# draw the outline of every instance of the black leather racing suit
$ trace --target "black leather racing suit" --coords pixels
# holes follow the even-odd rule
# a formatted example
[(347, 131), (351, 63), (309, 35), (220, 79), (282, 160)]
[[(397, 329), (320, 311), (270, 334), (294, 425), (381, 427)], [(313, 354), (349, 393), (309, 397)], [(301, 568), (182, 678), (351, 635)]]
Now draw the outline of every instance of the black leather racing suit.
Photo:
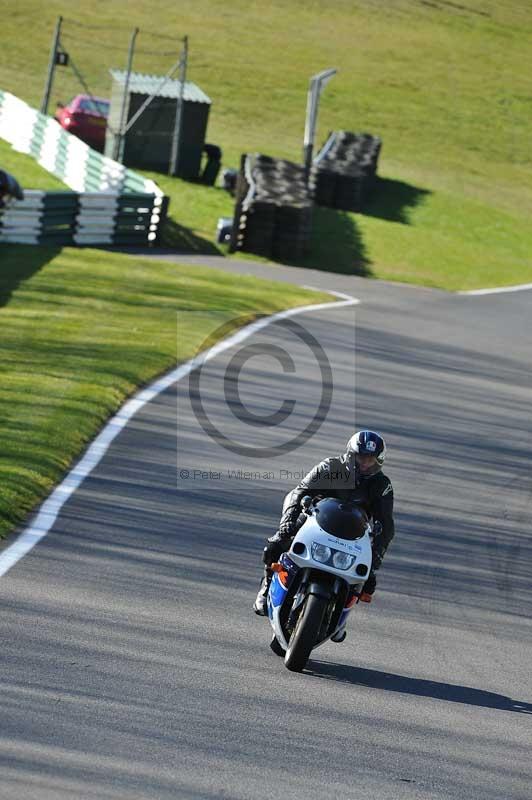
[(357, 502), (377, 524), (374, 528), (377, 532), (374, 538), (372, 572), (376, 571), (380, 566), (385, 553), (395, 533), (393, 514), (393, 489), (390, 480), (380, 471), (373, 475), (365, 477), (351, 467), (346, 456), (327, 458), (315, 466), (285, 498), (278, 532), (268, 539), (264, 552), (264, 562), (267, 568), (289, 547), (291, 538), (307, 517), (300, 517), (301, 511), (300, 501), (307, 494), (313, 498), (334, 497), (343, 500), (349, 500)]

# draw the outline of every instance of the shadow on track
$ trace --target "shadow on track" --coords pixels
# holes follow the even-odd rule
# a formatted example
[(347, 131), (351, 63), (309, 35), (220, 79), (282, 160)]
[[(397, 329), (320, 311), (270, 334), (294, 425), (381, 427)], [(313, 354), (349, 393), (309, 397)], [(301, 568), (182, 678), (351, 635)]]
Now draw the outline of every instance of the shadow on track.
[(336, 664), (311, 660), (307, 673), (314, 677), (327, 679), (349, 684), (399, 693), (407, 694), (475, 706), (519, 713), (532, 714), (532, 704), (515, 700), (509, 697), (488, 691), (462, 686), (416, 678), (340, 664)]

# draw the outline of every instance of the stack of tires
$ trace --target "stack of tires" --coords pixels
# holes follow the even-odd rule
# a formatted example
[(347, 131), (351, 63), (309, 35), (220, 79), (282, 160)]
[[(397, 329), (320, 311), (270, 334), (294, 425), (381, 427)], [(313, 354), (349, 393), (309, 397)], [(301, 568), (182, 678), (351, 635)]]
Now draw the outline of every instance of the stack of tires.
[(304, 167), (291, 162), (259, 154), (243, 156), (237, 184), (237, 192), (233, 230), (230, 249), (250, 252), (284, 261), (299, 260), (307, 250), (311, 232), (312, 204), (312, 194), (307, 185)]
[(340, 131), (331, 133), (328, 139), (314, 160), (311, 175), (311, 181), (316, 205), (345, 210), (360, 211), (371, 193), (375, 181), (378, 159), (382, 144), (381, 139), (370, 134), (357, 134)]

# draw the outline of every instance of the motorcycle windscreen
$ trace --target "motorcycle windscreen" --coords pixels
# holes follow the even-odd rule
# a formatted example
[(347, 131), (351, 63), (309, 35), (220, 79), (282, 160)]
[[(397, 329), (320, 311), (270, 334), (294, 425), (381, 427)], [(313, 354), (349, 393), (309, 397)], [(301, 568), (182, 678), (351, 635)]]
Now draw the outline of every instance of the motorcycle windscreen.
[(321, 529), (330, 534), (342, 539), (355, 540), (363, 537), (369, 527), (368, 519), (365, 511), (355, 504), (340, 501), (334, 498), (325, 498), (317, 503), (315, 507), (315, 518)]

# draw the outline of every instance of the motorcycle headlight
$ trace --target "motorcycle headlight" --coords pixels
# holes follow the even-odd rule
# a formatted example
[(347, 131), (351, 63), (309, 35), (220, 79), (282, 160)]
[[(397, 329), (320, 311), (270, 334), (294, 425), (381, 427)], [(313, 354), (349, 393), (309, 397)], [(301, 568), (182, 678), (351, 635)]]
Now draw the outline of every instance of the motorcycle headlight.
[(312, 558), (317, 561), (322, 563), (326, 563), (331, 558), (332, 550), (327, 546), (319, 543), (313, 542), (311, 550)]
[(333, 555), (332, 562), (337, 569), (346, 570), (350, 569), (354, 563), (355, 557), (347, 553), (339, 551), (335, 551)]

